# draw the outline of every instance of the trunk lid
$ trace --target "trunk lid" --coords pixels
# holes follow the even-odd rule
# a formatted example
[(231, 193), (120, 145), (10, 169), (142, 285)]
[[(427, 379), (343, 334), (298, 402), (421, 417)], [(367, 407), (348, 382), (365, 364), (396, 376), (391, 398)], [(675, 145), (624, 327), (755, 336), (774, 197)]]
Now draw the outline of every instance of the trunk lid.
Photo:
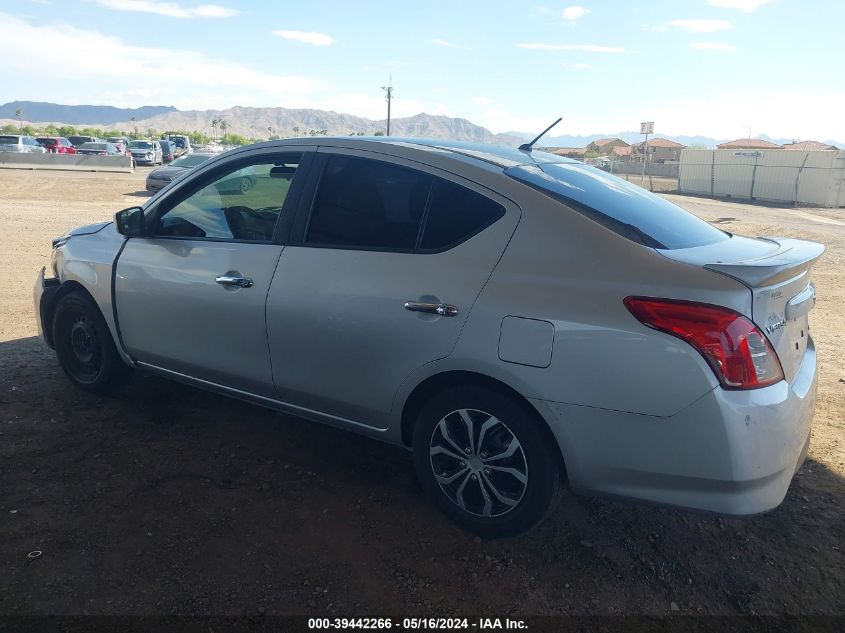
[(749, 238), (733, 236), (729, 240), (694, 248), (658, 251), (663, 255), (674, 260), (702, 267), (738, 280), (751, 290), (752, 300), (752, 320), (764, 333), (777, 353), (787, 380), (792, 381), (798, 371), (806, 349), (809, 332), (809, 313), (815, 304), (815, 287), (810, 280), (810, 268), (824, 251), (824, 245), (814, 242), (789, 238)]

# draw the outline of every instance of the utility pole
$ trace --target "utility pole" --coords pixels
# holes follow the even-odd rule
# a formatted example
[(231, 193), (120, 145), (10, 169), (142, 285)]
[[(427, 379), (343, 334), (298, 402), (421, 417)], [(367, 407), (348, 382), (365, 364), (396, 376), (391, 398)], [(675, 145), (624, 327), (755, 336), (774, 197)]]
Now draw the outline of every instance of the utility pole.
[(390, 74), (389, 82), (387, 86), (382, 86), (382, 90), (384, 90), (386, 95), (387, 107), (387, 124), (386, 135), (390, 136), (391, 108), (391, 102), (393, 97), (392, 76)]

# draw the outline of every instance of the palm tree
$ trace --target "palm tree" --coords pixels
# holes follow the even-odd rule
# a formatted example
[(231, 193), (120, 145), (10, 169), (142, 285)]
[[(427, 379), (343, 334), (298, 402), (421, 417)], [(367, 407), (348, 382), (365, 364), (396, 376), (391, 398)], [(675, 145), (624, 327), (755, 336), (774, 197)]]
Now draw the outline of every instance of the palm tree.
[(298, 137), (300, 129), (299, 126), (293, 126), (293, 130), (295, 137)]
[(16, 117), (18, 118), (19, 122), (19, 130), (22, 135), (22, 121), (23, 109), (21, 108), (17, 108), (16, 111)]
[(216, 130), (217, 126), (222, 122), (219, 118), (214, 118), (211, 123), (212, 129), (212, 140), (216, 140)]
[(221, 119), (219, 122), (219, 126), (221, 130), (221, 137), (225, 137), (226, 133), (226, 129), (228, 129), (229, 125), (226, 121)]

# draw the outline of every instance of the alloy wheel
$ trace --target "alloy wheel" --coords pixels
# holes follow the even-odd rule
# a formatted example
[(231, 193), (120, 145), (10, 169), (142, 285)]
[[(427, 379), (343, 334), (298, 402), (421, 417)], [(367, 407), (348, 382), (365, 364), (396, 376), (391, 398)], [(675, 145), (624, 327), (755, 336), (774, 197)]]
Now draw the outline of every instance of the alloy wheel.
[(491, 518), (503, 516), (517, 507), (524, 496), (528, 485), (528, 464), (521, 444), (506, 424), (491, 414), (475, 409), (458, 409), (444, 416), (435, 426), (430, 439), (429, 450), (432, 472), (443, 493), (461, 510), (480, 517)]

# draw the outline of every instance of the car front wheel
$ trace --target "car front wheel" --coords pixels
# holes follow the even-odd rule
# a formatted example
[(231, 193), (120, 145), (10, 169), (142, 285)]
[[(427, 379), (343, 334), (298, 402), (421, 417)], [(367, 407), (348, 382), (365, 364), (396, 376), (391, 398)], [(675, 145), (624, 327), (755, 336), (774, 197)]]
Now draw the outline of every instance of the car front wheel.
[(554, 509), (561, 489), (562, 469), (556, 447), (549, 442), (541, 427), (542, 421), (524, 404), (509, 396), (491, 389), (473, 386), (448, 390), (435, 395), (421, 410), (414, 431), (414, 464), (423, 488), (445, 514), (466, 529), (486, 538), (515, 536), (532, 529)]
[(133, 370), (122, 361), (117, 351), (107, 324), (95, 303), (88, 295), (80, 291), (71, 291), (60, 299), (56, 307), (53, 320), (53, 339), (59, 363), (66, 374), (76, 385), (82, 389), (96, 393), (106, 393), (125, 382)]

